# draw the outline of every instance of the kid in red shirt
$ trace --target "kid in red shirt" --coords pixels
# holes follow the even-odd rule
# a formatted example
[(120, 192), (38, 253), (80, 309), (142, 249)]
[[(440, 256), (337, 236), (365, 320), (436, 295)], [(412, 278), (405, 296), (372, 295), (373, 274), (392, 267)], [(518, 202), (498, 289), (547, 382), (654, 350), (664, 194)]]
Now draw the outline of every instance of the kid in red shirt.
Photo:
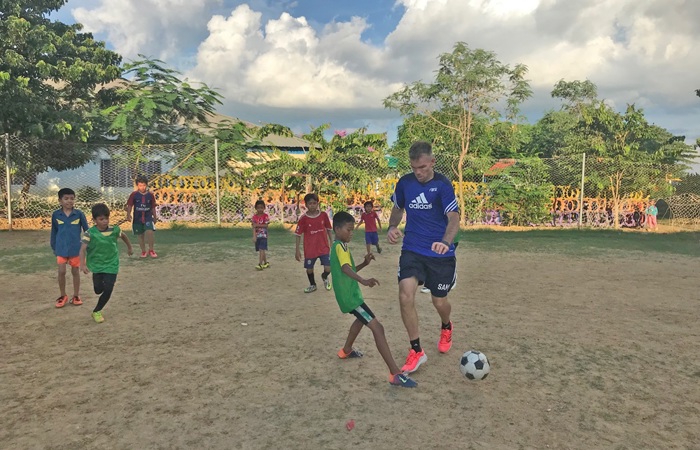
[(262, 270), (270, 267), (266, 255), (268, 247), (268, 234), (269, 216), (265, 212), (265, 203), (262, 199), (255, 202), (255, 213), (252, 217), (253, 241), (255, 244), (255, 249), (259, 254), (259, 263), (256, 267), (257, 270)]
[(375, 245), (379, 254), (383, 251), (379, 245), (378, 229), (381, 230), (381, 222), (378, 214), (374, 211), (373, 204), (370, 200), (364, 203), (365, 212), (361, 213), (361, 218), (355, 229), (359, 228), (362, 223), (365, 223), (365, 238), (367, 254), (371, 254), (371, 246)]
[(326, 289), (331, 290), (332, 286), (328, 277), (331, 271), (329, 254), (332, 237), (332, 228), (330, 220), (327, 214), (319, 210), (319, 197), (313, 193), (309, 193), (304, 198), (307, 211), (299, 220), (296, 229), (296, 260), (301, 261), (300, 245), (303, 237), (304, 259), (304, 265), (310, 285), (303, 290), (306, 294), (317, 290), (313, 268), (318, 258), (324, 267), (322, 278)]

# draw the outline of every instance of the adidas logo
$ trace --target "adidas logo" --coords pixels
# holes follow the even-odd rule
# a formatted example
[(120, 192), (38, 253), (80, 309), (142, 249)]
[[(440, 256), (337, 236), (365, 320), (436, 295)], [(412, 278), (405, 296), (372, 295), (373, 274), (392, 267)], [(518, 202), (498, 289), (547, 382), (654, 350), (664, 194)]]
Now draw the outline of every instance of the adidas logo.
[(427, 201), (426, 196), (422, 193), (411, 201), (408, 207), (412, 209), (421, 209), (425, 210), (432, 209), (433, 205)]

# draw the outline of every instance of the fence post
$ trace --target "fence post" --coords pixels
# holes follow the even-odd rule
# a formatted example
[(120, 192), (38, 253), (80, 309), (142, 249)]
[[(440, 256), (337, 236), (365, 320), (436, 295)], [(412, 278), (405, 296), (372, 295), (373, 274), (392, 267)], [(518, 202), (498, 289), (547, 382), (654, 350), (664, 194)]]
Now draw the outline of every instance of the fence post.
[(579, 214), (578, 221), (578, 225), (580, 229), (582, 226), (583, 204), (584, 200), (584, 189), (585, 177), (586, 159), (586, 155), (587, 154), (583, 153), (582, 162), (582, 170), (580, 188)]
[(218, 145), (218, 139), (215, 139), (214, 144), (215, 167), (216, 189), (216, 201), (217, 221), (217, 225), (221, 227), (221, 216), (220, 193), (219, 168)]
[(280, 214), (281, 220), (281, 224), (283, 227), (285, 222), (284, 219), (285, 219), (284, 215), (286, 203), (286, 194), (285, 190), (286, 182), (286, 174), (283, 173), (282, 176), (281, 197), (281, 210)]
[(9, 138), (9, 134), (6, 133), (4, 136), (5, 156), (5, 172), (6, 186), (7, 206), (8, 228), (11, 232), (13, 227), (12, 220), (11, 190), (10, 169), (10, 161)]

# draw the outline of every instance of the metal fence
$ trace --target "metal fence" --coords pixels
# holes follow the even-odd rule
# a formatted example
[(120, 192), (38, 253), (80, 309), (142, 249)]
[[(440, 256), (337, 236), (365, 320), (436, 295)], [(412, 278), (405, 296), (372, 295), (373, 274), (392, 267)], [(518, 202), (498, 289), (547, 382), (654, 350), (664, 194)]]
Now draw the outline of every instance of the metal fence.
[[(0, 207), (0, 229), (49, 229), (51, 213), (58, 207), (57, 191), (68, 186), (76, 192), (76, 207), (88, 212), (94, 203), (106, 203), (112, 210), (113, 221), (123, 220), (126, 200), (134, 188), (134, 179), (138, 174), (146, 175), (157, 202), (157, 217), (160, 222), (212, 225), (232, 225), (249, 222), (255, 200), (264, 199), (273, 222), (295, 223), (304, 211), (303, 197), (306, 192), (318, 192), (322, 205), (330, 212), (344, 210), (359, 214), (365, 201), (371, 200), (384, 219), (388, 219), (391, 208), (391, 195), (398, 177), (410, 170), (407, 156), (387, 157), (370, 153), (338, 156), (333, 150), (313, 149), (307, 154), (291, 155), (279, 150), (230, 152), (232, 144), (224, 142), (135, 146), (72, 144), (23, 139), (5, 134), (2, 142), (5, 164), (0, 177), (3, 201)], [(437, 154), (436, 170), (452, 180), (462, 207), (463, 225), (631, 227), (643, 227), (646, 208), (651, 200), (658, 200), (659, 218), (679, 228), (700, 228), (700, 184), (698, 175), (688, 175), (680, 166), (639, 164), (580, 155), (551, 159), (534, 158), (517, 160), (466, 157), (462, 162), (456, 155)]]

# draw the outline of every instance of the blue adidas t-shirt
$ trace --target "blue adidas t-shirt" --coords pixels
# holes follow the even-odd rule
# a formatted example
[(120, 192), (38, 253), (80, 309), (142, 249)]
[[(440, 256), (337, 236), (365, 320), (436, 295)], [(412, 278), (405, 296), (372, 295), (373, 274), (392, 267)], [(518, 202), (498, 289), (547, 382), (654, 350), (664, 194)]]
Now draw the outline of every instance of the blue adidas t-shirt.
[(443, 239), (448, 223), (447, 212), (458, 212), (458, 203), (451, 183), (443, 174), (435, 173), (433, 178), (425, 184), (420, 183), (412, 172), (400, 178), (396, 186), (392, 199), (396, 208), (403, 208), (406, 212), (406, 225), (402, 249), (431, 257), (449, 257), (454, 256), (454, 244), (447, 253), (441, 255), (431, 251), (432, 244)]

